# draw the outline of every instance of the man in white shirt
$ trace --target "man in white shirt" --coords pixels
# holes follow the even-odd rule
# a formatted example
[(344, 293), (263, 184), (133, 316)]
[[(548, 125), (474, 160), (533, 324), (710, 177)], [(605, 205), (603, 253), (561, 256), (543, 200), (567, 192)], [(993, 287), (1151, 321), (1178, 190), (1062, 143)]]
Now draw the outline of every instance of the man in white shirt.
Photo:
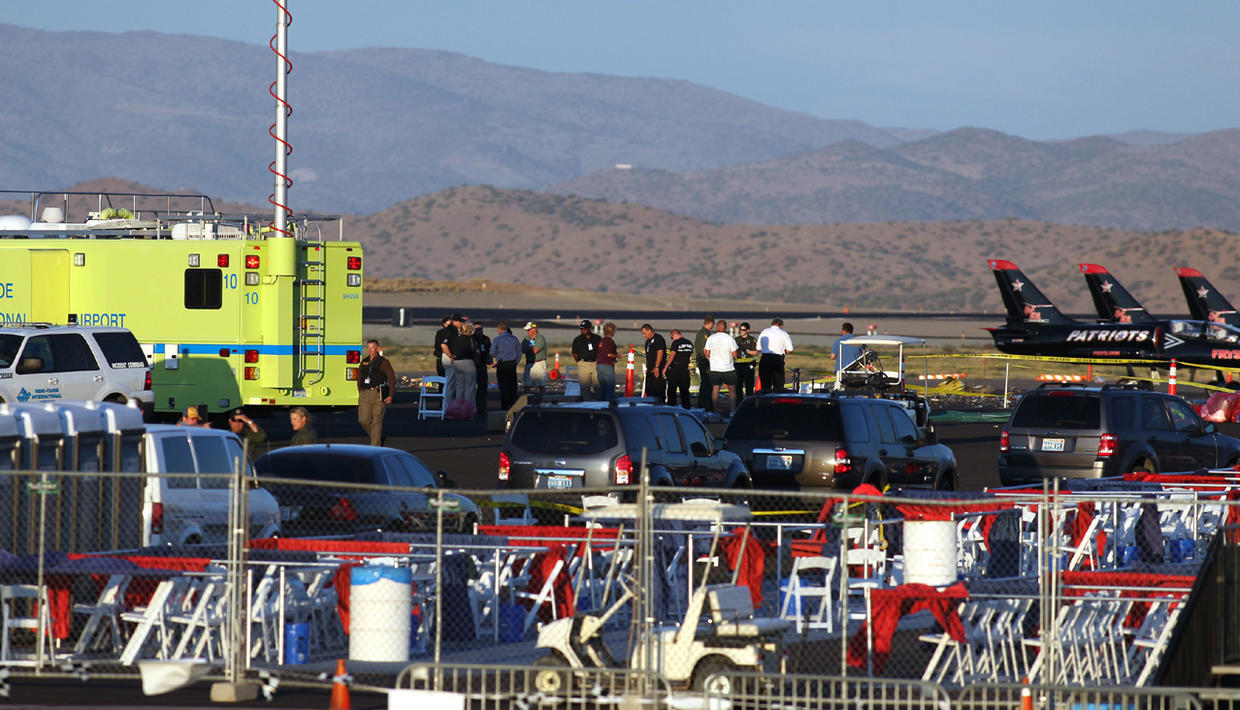
[(758, 337), (758, 345), (761, 354), (758, 367), (762, 391), (779, 391), (784, 389), (785, 378), (784, 374), (785, 358), (786, 354), (794, 351), (789, 334), (783, 329), (784, 321), (777, 317), (772, 320), (771, 326), (763, 330)]
[(730, 411), (734, 411), (739, 403), (739, 396), (734, 362), (737, 351), (735, 339), (728, 334), (726, 319), (718, 319), (715, 324), (715, 332), (705, 342), (703, 351), (709, 361), (710, 371), (711, 397), (712, 403), (718, 399), (720, 386), (727, 383), (732, 403)]

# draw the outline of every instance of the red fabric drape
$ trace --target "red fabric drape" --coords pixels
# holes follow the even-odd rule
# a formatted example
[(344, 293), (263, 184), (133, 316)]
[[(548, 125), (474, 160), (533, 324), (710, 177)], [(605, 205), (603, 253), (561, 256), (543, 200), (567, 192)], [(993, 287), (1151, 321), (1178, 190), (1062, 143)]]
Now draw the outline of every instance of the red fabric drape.
[[(531, 563), (530, 576), (526, 591), (537, 595), (552, 572), (557, 562), (563, 561), (564, 565), (553, 583), (552, 591), (555, 601), (556, 612), (559, 618), (575, 615), (575, 606), (571, 579), (567, 570), (568, 561), (567, 546), (563, 544), (556, 544), (551, 546), (548, 552), (537, 555)], [(544, 603), (539, 612), (539, 619), (545, 623), (553, 620), (550, 603)], [(533, 600), (523, 599), (522, 603), (528, 608), (532, 608)]]
[[(955, 641), (962, 642), (966, 641), (963, 627), (956, 609), (957, 604), (969, 596), (965, 584), (958, 582), (941, 591), (931, 586), (923, 584), (906, 584), (895, 588), (871, 590), (871, 619), (873, 626), (873, 665), (875, 673), (881, 673), (890, 655), (892, 638), (902, 616), (929, 609), (938, 622)], [(866, 667), (867, 626), (864, 621), (861, 627), (849, 642), (847, 658), (848, 664), (855, 667)]]
[(746, 537), (743, 557), (741, 557), (741, 541), (745, 533), (745, 528), (736, 528), (729, 537), (722, 542), (722, 548), (730, 570), (736, 570), (739, 557), (741, 568), (737, 578), (738, 584), (749, 587), (752, 604), (755, 609), (760, 608), (763, 600), (761, 585), (764, 572), (765, 554), (763, 546), (751, 534)]
[(337, 600), (337, 611), (345, 634), (349, 634), (349, 599), (352, 568), (360, 566), (360, 563), (350, 562), (341, 564), (333, 574), (332, 583), (336, 590)]

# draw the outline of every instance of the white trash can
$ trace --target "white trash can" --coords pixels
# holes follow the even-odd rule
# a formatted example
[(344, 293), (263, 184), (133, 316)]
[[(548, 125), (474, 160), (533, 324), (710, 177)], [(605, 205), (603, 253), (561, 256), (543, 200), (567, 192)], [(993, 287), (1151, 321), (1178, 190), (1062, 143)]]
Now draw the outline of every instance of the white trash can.
[(957, 527), (954, 521), (906, 520), (903, 524), (904, 574), (906, 583), (919, 583), (935, 586), (951, 585), (958, 580), (957, 556)]
[(349, 608), (349, 659), (359, 661), (409, 661), (412, 600), (412, 573), (410, 569), (384, 566), (353, 567), (350, 577)]

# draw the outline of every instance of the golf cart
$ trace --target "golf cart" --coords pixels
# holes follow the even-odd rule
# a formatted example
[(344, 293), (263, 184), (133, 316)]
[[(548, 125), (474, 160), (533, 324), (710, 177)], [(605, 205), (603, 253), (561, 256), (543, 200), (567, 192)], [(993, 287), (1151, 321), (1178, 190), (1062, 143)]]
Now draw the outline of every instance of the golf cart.
[[(833, 389), (860, 392), (887, 399), (902, 400), (913, 416), (915, 425), (920, 428), (928, 428), (930, 415), (928, 363), (925, 339), (911, 336), (881, 335), (862, 335), (843, 340), (843, 344), (860, 348), (858, 355), (849, 362), (838, 361)], [(919, 394), (906, 386), (905, 347), (921, 346), (922, 351), (924, 394)], [(894, 372), (885, 369), (883, 359), (875, 347), (895, 347), (897, 368)]]
[[(562, 692), (572, 680), (571, 669), (620, 667), (601, 637), (604, 624), (631, 601), (635, 606), (632, 615), (633, 632), (629, 633), (628, 668), (655, 670), (674, 686), (723, 694), (731, 692), (733, 680), (728, 674), (737, 670), (779, 672), (782, 656), (782, 638), (792, 622), (778, 618), (755, 618), (748, 586), (737, 585), (742, 560), (738, 560), (731, 584), (709, 584), (705, 573), (691, 593), (682, 621), (676, 626), (655, 626), (648, 602), (637, 590), (651, 588), (646, 581), (653, 565), (613, 576), (608, 572), (609, 583), (598, 611), (588, 611), (552, 622), (540, 628), (536, 646), (550, 651), (534, 664), (546, 668), (535, 675), (534, 686), (546, 695)], [(637, 560), (643, 560), (642, 547), (650, 544), (649, 523), (662, 520), (710, 524), (712, 532), (708, 556), (719, 556), (723, 523), (748, 521), (751, 515), (747, 506), (694, 501), (695, 502), (651, 504), (647, 525), (643, 527), (638, 504), (622, 504), (586, 511), (583, 516), (589, 521), (621, 521), (636, 525), (639, 531)], [(750, 531), (745, 527), (740, 545), (743, 552)], [(609, 603), (610, 586), (615, 586), (619, 594)], [(617, 551), (622, 543), (617, 537)]]

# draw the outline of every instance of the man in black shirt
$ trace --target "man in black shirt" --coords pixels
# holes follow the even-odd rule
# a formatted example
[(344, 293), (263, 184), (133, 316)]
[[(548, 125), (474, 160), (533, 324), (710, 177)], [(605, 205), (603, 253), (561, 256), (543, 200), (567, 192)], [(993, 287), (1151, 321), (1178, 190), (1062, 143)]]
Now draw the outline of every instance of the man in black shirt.
[(453, 368), (454, 351), (458, 349), (457, 340), (463, 318), (461, 314), (452, 314), (448, 319), (448, 323), (436, 333), (436, 346), (440, 353), (440, 361), (446, 380), (444, 389), (446, 398), (453, 390), (457, 367)]
[(436, 332), (434, 341), (433, 352), (436, 368), (437, 376), (445, 376), (445, 369), (442, 356), (443, 352), (442, 345), (449, 342), (452, 334), (454, 330), (451, 325), (451, 316), (443, 316), (441, 324), (441, 328)]
[(477, 386), (476, 397), (477, 417), (485, 417), (488, 392), (488, 368), (492, 362), (491, 347), (491, 339), (483, 333), (483, 323), (479, 322), (474, 324), (474, 332), (472, 336), (473, 350), (473, 355), (477, 372)]
[(681, 330), (673, 328), (670, 332), (672, 339), (670, 346), (671, 355), (664, 369), (667, 386), (667, 404), (674, 406), (679, 404), (687, 409), (691, 408), (690, 395), (690, 364), (694, 351), (694, 343), (683, 337)]
[(696, 360), (700, 383), (699, 388), (699, 407), (708, 412), (714, 412), (714, 405), (711, 395), (712, 386), (709, 362), (703, 351), (705, 342), (714, 331), (715, 321), (714, 317), (709, 315), (704, 318), (702, 328), (697, 332), (694, 343)]
[(386, 406), (392, 402), (392, 396), (396, 383), (394, 371), (389, 361), (381, 355), (378, 340), (371, 339), (366, 344), (367, 356), (362, 360), (358, 369), (357, 383), (359, 394), (358, 415), (359, 421), (369, 436), (371, 446), (382, 446), (382, 425)]
[(599, 345), (601, 341), (601, 337), (593, 332), (591, 322), (584, 318), (579, 325), (581, 332), (572, 342), (571, 349), (573, 357), (577, 364), (577, 375), (583, 401), (592, 401), (598, 399), (597, 391), (599, 386), (597, 374), (597, 361)]
[(656, 333), (651, 325), (647, 323), (640, 328), (645, 340), (646, 375), (645, 380), (645, 396), (654, 398), (662, 402), (665, 396), (666, 382), (663, 376), (664, 363), (666, 355), (666, 341), (662, 336)]

